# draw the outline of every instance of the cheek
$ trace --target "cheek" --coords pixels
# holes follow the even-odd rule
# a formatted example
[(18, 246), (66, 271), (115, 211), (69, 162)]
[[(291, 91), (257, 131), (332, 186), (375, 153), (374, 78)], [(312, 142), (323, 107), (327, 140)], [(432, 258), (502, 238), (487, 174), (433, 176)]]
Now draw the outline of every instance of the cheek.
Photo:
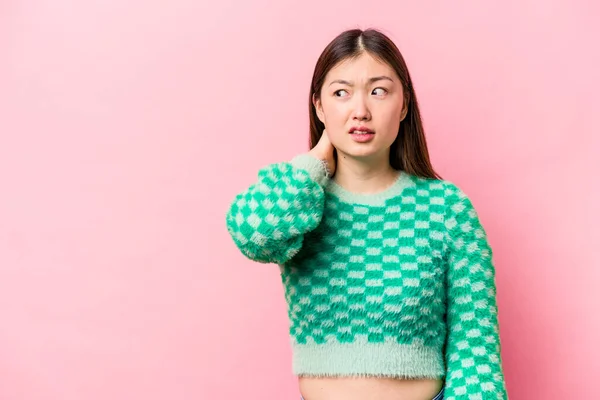
[(347, 113), (342, 110), (338, 107), (324, 107), (323, 112), (324, 113), (323, 117), (325, 124), (327, 128), (330, 133), (335, 135), (339, 131), (344, 131), (347, 129), (348, 119)]
[(397, 130), (399, 126), (401, 120), (402, 112), (402, 104), (398, 105), (399, 104), (395, 104), (385, 108), (380, 115), (380, 120), (382, 124), (386, 129)]
[(328, 129), (328, 134), (331, 142), (334, 146), (335, 147), (339, 147), (340, 144), (343, 143), (344, 139), (347, 134), (345, 128), (343, 127), (334, 127), (330, 125), (327, 126), (331, 126)]
[(337, 107), (333, 104), (324, 104), (323, 107), (324, 118), (326, 121), (330, 121), (332, 123), (339, 123), (343, 116), (344, 112), (342, 108), (338, 106)]

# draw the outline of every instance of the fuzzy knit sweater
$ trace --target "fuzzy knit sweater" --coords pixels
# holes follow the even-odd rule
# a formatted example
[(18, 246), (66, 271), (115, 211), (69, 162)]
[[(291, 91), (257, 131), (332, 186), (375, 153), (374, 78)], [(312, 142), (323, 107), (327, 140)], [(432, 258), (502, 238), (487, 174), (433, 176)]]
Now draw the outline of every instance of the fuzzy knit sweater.
[(257, 181), (234, 198), (226, 215), (226, 226), (234, 242), (244, 256), (257, 262), (278, 264), (288, 307), (294, 373), (298, 376), (368, 376), (410, 378), (440, 378), (445, 379), (445, 400), (507, 399), (500, 350), (494, 264), (485, 231), (471, 202), (464, 192), (450, 181), (421, 178), (402, 171), (395, 183), (376, 194), (360, 194), (349, 192), (331, 179), (325, 163), (307, 154), (301, 154), (286, 162), (273, 163), (259, 170)]

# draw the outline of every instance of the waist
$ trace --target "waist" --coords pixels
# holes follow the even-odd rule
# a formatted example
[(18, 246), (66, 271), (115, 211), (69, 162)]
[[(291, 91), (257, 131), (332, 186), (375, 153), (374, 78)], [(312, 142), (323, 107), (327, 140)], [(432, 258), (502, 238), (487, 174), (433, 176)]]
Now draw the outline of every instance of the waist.
[(444, 383), (443, 379), (401, 379), (370, 377), (325, 377), (321, 378), (307, 377), (300, 377), (299, 382), (299, 389), (304, 399), (309, 400), (412, 400), (431, 400), (441, 393)]

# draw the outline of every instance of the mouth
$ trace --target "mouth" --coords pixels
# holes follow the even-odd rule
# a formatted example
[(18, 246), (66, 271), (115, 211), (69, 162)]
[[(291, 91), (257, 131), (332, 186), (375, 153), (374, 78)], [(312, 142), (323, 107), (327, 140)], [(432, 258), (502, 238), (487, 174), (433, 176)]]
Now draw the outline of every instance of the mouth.
[(350, 134), (373, 134), (376, 133), (372, 130), (368, 128), (364, 127), (352, 127), (349, 131)]
[(355, 126), (348, 131), (351, 136), (353, 141), (360, 143), (367, 143), (373, 140), (375, 132), (372, 130), (363, 126)]

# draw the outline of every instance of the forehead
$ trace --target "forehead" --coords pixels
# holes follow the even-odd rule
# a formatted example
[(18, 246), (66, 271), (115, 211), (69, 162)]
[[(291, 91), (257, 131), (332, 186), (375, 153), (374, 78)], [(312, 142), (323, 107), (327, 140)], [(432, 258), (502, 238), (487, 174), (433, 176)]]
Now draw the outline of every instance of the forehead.
[(337, 79), (358, 80), (365, 80), (371, 77), (385, 75), (393, 79), (396, 77), (395, 71), (386, 63), (375, 58), (367, 53), (363, 53), (358, 58), (346, 59), (335, 66), (327, 73), (326, 81)]

